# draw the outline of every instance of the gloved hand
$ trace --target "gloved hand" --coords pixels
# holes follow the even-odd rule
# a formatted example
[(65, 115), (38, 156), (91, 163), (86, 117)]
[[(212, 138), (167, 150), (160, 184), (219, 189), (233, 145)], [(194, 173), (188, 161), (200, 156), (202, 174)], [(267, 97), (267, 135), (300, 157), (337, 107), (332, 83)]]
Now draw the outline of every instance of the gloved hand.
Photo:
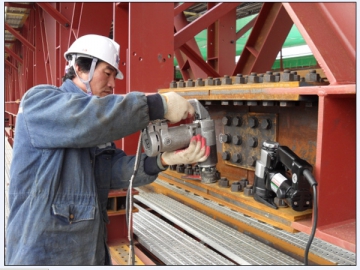
[(184, 98), (178, 94), (174, 92), (168, 92), (170, 93), (161, 94), (164, 98), (166, 102), (164, 103), (164, 107), (165, 113), (164, 117), (172, 123), (176, 123), (180, 121), (189, 117), (193, 116), (195, 112), (195, 110), (191, 104)]
[(185, 164), (192, 164), (198, 162), (203, 162), (207, 159), (210, 154), (210, 147), (206, 146), (206, 142), (205, 138), (200, 135), (197, 135), (192, 137), (188, 148), (180, 150), (169, 152), (164, 152), (161, 157), (161, 161), (164, 166), (168, 165)]

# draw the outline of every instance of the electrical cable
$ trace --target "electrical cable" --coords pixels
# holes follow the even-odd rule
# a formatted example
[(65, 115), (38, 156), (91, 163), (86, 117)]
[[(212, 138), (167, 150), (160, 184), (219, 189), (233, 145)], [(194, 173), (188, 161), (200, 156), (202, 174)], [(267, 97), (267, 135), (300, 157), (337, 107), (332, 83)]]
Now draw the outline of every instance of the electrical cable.
[(313, 199), (314, 203), (313, 210), (313, 221), (312, 230), (307, 244), (305, 249), (304, 260), (304, 264), (307, 265), (308, 265), (308, 255), (310, 248), (312, 242), (315, 235), (317, 223), (318, 215), (317, 195), (317, 191), (316, 189), (317, 183), (311, 172), (307, 169), (305, 169), (303, 173), (305, 177), (309, 182), (313, 189)]
[(129, 185), (126, 196), (126, 221), (128, 228), (128, 235), (129, 245), (130, 249), (129, 254), (128, 264), (134, 265), (135, 263), (135, 259), (134, 244), (132, 232), (132, 210), (133, 206), (132, 195), (132, 188), (133, 180), (138, 170), (141, 158), (142, 135), (142, 132), (140, 132), (139, 140), (137, 150), (135, 157), (134, 171), (129, 182)]

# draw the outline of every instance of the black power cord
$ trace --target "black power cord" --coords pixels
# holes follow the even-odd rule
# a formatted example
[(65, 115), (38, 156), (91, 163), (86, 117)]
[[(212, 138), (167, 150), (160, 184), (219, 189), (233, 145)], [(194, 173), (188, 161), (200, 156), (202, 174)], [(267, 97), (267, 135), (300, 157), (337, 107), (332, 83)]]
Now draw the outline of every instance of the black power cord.
[(314, 177), (311, 172), (307, 169), (306, 168), (303, 172), (303, 173), (305, 177), (313, 188), (313, 199), (314, 203), (313, 210), (313, 223), (311, 233), (308, 242), (306, 246), (304, 257), (304, 264), (308, 266), (308, 255), (313, 239), (315, 235), (317, 223), (318, 215), (317, 195), (317, 191), (316, 189), (317, 183)]
[(132, 211), (133, 207), (132, 192), (132, 188), (133, 180), (138, 170), (141, 158), (142, 136), (142, 132), (140, 132), (139, 140), (137, 150), (135, 157), (134, 171), (132, 176), (129, 182), (129, 186), (127, 190), (126, 199), (126, 221), (128, 228), (128, 236), (130, 251), (128, 264), (134, 265), (135, 263), (135, 258), (134, 243), (132, 231)]

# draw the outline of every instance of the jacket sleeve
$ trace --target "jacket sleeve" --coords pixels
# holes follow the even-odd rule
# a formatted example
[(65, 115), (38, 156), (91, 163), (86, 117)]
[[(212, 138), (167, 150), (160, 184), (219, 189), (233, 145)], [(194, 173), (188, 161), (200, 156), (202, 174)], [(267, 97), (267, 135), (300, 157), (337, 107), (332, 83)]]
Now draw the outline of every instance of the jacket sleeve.
[[(134, 168), (136, 156), (127, 156), (121, 149), (116, 149), (116, 153), (112, 160), (112, 171), (111, 184), (110, 189), (128, 188), (131, 178), (134, 172)], [(133, 180), (133, 187), (143, 186), (151, 183), (157, 178), (159, 171), (160, 173), (163, 169), (159, 168), (157, 165), (156, 157), (147, 157), (143, 152), (140, 157), (140, 161), (138, 169), (134, 179)]]
[(145, 128), (151, 119), (150, 117), (163, 117), (163, 106), (149, 110), (149, 107), (157, 107), (148, 104), (151, 103), (162, 102), (159, 94), (153, 95), (152, 99), (147, 97), (144, 93), (136, 92), (132, 92), (124, 96), (118, 95), (111, 95), (101, 98), (94, 96), (88, 96), (81, 93), (73, 93), (65, 92), (55, 87), (47, 85), (38, 86), (28, 91), (24, 97), (20, 105), (20, 111), (23, 115), (25, 124), (28, 131), (31, 142), (34, 147), (43, 148), (61, 148), (72, 147), (76, 148), (97, 146), (96, 145), (119, 139)]

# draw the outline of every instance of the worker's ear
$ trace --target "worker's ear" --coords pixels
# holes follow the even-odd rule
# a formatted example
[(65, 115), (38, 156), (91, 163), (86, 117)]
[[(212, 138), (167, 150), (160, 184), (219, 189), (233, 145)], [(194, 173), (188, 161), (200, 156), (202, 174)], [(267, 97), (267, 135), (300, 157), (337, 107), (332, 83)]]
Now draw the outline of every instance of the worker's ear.
[(76, 73), (81, 79), (86, 80), (87, 80), (88, 76), (88, 72), (84, 72), (81, 68), (80, 66), (75, 63), (75, 69)]

